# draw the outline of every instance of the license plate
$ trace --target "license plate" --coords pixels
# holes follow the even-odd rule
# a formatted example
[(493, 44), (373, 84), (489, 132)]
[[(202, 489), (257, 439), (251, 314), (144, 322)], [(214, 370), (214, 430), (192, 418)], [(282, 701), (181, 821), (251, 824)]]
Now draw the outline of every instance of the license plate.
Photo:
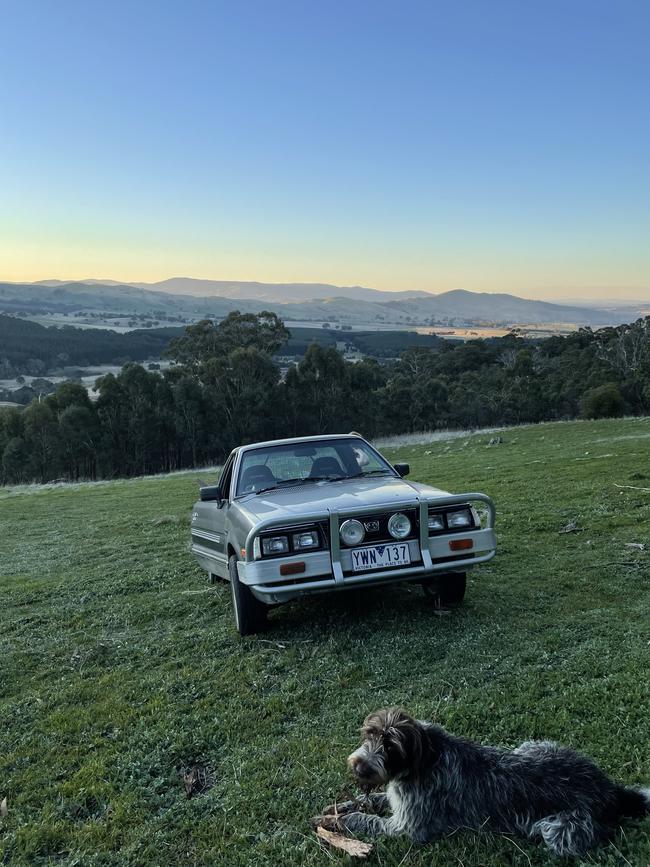
[(408, 544), (386, 544), (356, 549), (351, 551), (353, 571), (358, 571), (379, 568), (386, 568), (410, 564), (410, 553)]

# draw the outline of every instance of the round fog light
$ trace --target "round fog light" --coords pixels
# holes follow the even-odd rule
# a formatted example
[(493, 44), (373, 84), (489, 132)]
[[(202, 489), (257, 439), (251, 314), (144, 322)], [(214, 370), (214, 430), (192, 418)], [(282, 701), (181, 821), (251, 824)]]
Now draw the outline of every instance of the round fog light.
[(408, 536), (411, 531), (411, 522), (407, 516), (401, 513), (397, 513), (392, 515), (388, 522), (388, 529), (391, 536), (396, 539), (402, 539)]
[(348, 546), (352, 546), (360, 544), (363, 540), (365, 536), (365, 530), (361, 522), (355, 519), (349, 519), (344, 521), (340, 528), (340, 539)]

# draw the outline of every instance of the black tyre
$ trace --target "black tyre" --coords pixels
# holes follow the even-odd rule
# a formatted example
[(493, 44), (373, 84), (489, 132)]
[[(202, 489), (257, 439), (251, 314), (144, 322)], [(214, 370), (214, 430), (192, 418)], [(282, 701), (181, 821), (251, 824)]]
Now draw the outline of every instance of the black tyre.
[(236, 628), (241, 636), (253, 634), (264, 630), (267, 626), (267, 607), (254, 596), (248, 587), (239, 580), (237, 569), (237, 560), (234, 555), (229, 558), (229, 569)]
[(423, 588), (426, 595), (431, 598), (441, 607), (454, 607), (460, 605), (464, 600), (466, 589), (466, 572), (450, 572), (433, 576), (423, 582)]

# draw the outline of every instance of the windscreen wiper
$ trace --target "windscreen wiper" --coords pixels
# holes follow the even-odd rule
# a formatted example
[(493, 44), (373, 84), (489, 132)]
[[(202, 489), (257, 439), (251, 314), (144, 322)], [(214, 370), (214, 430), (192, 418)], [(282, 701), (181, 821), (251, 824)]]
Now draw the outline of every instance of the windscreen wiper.
[(329, 481), (339, 480), (339, 479), (347, 477), (340, 475), (336, 476), (311, 476), (282, 480), (271, 486), (266, 487), (255, 492), (256, 495), (290, 485), (296, 485), (308, 482)]
[(365, 472), (362, 471), (358, 473), (349, 475), (343, 478), (349, 479), (365, 477), (373, 475), (382, 474), (392, 474), (389, 469), (375, 469)]

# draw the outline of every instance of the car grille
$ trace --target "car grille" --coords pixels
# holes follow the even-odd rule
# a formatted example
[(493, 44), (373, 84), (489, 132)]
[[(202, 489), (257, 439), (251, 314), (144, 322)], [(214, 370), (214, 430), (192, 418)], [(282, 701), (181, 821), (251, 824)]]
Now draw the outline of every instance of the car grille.
[[(339, 527), (346, 520), (359, 520), (365, 527), (365, 537), (360, 546), (385, 543), (391, 543), (398, 541), (407, 541), (411, 539), (419, 539), (419, 513), (417, 509), (396, 509), (392, 511), (368, 515), (347, 515), (339, 518)], [(411, 532), (402, 540), (395, 540), (388, 531), (388, 521), (392, 515), (398, 512), (404, 514), (411, 520)], [(345, 551), (348, 547), (341, 543), (341, 549)]]

